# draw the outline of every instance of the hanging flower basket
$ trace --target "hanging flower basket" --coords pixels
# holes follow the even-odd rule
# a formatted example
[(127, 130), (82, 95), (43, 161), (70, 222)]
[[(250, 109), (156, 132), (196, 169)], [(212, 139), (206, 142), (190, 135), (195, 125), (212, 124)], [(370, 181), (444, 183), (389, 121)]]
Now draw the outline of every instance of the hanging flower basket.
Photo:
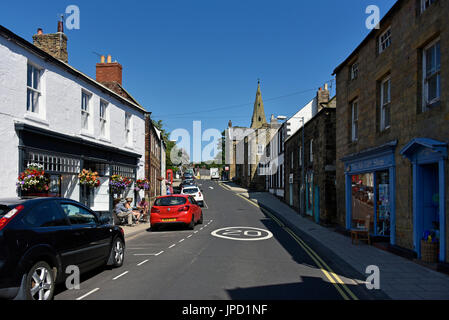
[(110, 187), (111, 193), (116, 194), (120, 194), (124, 192), (132, 183), (133, 181), (127, 177), (123, 177), (119, 175), (113, 175), (110, 180)]
[(90, 170), (83, 169), (81, 173), (79, 175), (80, 185), (86, 186), (90, 188), (94, 188), (99, 187), (101, 183), (99, 179), (99, 175), (98, 172), (93, 172)]
[(140, 190), (146, 191), (150, 190), (150, 184), (149, 180), (145, 179), (140, 179), (136, 181), (136, 184), (135, 191), (140, 192), (138, 191), (142, 191)]
[(32, 164), (22, 173), (18, 176), (17, 186), (20, 190), (31, 193), (40, 193), (44, 192), (44, 193), (48, 192), (50, 179), (43, 169), (41, 165), (36, 164)]

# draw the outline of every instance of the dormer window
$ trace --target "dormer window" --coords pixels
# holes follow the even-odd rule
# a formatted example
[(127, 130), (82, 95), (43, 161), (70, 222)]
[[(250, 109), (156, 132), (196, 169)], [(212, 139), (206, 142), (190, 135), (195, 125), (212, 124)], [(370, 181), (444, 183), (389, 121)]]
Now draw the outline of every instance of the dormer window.
[(427, 9), (438, 0), (421, 0), (421, 13), (425, 11)]
[(357, 62), (353, 64), (352, 64), (350, 68), (350, 80), (354, 80), (358, 78), (358, 72), (359, 72), (358, 68), (358, 64)]
[(391, 44), (391, 28), (390, 26), (379, 38), (379, 54), (386, 50)]

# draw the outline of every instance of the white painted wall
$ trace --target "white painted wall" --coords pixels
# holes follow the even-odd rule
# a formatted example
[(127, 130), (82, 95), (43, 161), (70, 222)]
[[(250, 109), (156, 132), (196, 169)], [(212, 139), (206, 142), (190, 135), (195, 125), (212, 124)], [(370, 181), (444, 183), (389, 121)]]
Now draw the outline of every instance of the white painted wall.
[[(0, 197), (16, 197), (16, 189), (15, 185), (18, 174), (18, 138), (14, 129), (14, 122), (26, 123), (30, 125), (65, 134), (113, 147), (136, 153), (141, 155), (137, 177), (144, 177), (145, 145), (145, 124), (144, 113), (136, 110), (118, 100), (113, 94), (103, 92), (99, 89), (80, 78), (72, 75), (64, 69), (45, 61), (27, 50), (0, 36), (0, 166), (2, 170), (2, 182), (0, 186)], [(28, 61), (43, 69), (41, 80), (41, 109), (39, 114), (30, 114), (26, 112), (27, 80), (27, 65)], [(89, 133), (81, 131), (81, 93), (83, 89), (91, 94), (91, 120), (92, 126)], [(108, 116), (110, 132), (109, 139), (101, 139), (99, 114), (100, 98), (108, 102)], [(132, 146), (127, 146), (125, 139), (125, 112), (132, 114), (132, 121), (133, 141)]]

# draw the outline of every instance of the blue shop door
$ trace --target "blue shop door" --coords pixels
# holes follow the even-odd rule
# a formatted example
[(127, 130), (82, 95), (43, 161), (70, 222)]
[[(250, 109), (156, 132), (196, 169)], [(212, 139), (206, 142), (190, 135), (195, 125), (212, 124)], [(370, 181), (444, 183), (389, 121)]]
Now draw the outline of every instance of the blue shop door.
[(422, 199), (422, 207), (421, 220), (422, 232), (429, 230), (434, 232), (439, 230), (439, 189), (438, 164), (433, 164), (431, 165), (422, 165), (422, 192), (423, 190)]

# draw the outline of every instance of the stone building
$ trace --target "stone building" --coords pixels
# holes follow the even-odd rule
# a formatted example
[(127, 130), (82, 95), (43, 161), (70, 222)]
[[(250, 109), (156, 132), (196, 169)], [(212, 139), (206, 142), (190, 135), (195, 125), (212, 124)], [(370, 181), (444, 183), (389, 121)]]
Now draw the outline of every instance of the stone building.
[(448, 262), (447, 208), (449, 204), (447, 146), (449, 134), (449, 92), (448, 88), (449, 70), (449, 2), (438, 0), (433, 1), (401, 0), (396, 2), (380, 23), (380, 29), (374, 29), (335, 71), (337, 84), (337, 210), (338, 222), (347, 230), (369, 218), (371, 235), (389, 243), (389, 248), (413, 256), (421, 257), (421, 240), (426, 231), (439, 241), (439, 262)]
[(153, 202), (154, 199), (162, 194), (162, 189), (161, 182), (164, 178), (162, 177), (161, 166), (161, 155), (162, 149), (160, 132), (156, 128), (153, 123), (150, 115), (147, 115), (145, 124), (146, 128), (145, 133), (145, 142), (146, 146), (145, 155), (145, 170), (147, 179), (149, 179), (150, 183), (150, 190), (147, 196), (150, 198), (150, 202)]
[(329, 92), (326, 85), (325, 90), (319, 90), (315, 99), (303, 108), (304, 124), (285, 140), (285, 202), (302, 214), (313, 218), (316, 223), (328, 225), (334, 222), (336, 214), (336, 203), (335, 186), (336, 154), (335, 130), (336, 120), (336, 101), (335, 97), (329, 100)]
[(265, 171), (266, 167), (266, 159), (265, 152), (266, 148), (273, 136), (273, 129), (272, 124), (267, 123), (261, 91), (260, 83), (259, 81), (252, 115), (251, 127), (233, 127), (231, 120), (225, 134), (226, 136), (226, 163), (230, 168), (230, 179), (235, 181), (243, 186), (252, 190), (264, 191), (266, 187), (266, 175)]

